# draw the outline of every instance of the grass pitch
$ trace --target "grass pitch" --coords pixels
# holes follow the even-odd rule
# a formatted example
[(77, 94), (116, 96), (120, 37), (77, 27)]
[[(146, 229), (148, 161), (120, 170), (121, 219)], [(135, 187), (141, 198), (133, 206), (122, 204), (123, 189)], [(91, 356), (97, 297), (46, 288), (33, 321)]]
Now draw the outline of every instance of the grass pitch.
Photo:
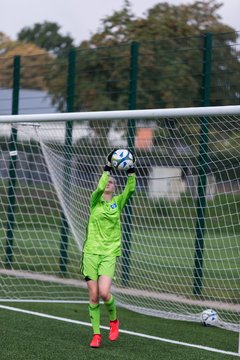
[[(103, 304), (101, 310), (101, 318), (103, 341), (100, 349), (93, 349), (89, 347), (92, 333), (86, 304), (20, 303), (2, 303), (2, 305), (23, 309), (34, 314), (28, 313), (21, 313), (0, 308), (1, 320), (0, 324), (1, 338), (1, 358), (6, 359), (30, 360), (35, 359), (40, 360), (45, 359), (57, 360), (93, 359), (140, 359), (145, 360), (154, 359), (194, 360), (209, 359), (216, 360), (236, 358), (227, 352), (237, 352), (238, 334), (213, 327), (206, 328), (196, 323), (168, 320), (142, 315), (120, 308), (118, 310), (118, 314), (121, 324), (121, 332), (118, 341), (111, 343), (108, 339), (108, 331), (105, 327), (108, 326), (108, 319)], [(217, 353), (199, 348), (195, 348), (173, 343), (174, 341), (200, 345), (206, 347), (217, 348), (228, 353)], [(169, 340), (170, 342), (156, 340), (156, 337)], [(35, 316), (37, 313), (44, 314), (48, 317)], [(142, 337), (141, 334), (149, 335), (149, 338)], [(64, 322), (54, 317), (65, 319)]]

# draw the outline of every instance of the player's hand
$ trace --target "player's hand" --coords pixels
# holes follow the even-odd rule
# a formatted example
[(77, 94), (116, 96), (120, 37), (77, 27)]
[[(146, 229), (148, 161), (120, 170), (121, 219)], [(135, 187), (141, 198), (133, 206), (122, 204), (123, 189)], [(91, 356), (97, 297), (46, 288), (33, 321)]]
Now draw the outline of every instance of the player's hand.
[(110, 168), (112, 166), (111, 161), (113, 153), (118, 149), (116, 148), (114, 148), (107, 156), (106, 161), (107, 159), (107, 164)]
[(129, 166), (129, 168), (126, 172), (128, 173), (126, 174), (131, 174), (135, 173), (135, 167), (133, 162), (133, 166), (132, 164), (130, 168)]
[(133, 157), (133, 164), (135, 164), (136, 160), (136, 158), (133, 152), (134, 151), (129, 150), (130, 154), (131, 153)]
[(131, 174), (135, 173), (135, 166), (136, 158), (133, 152), (129, 150), (130, 154), (131, 153), (133, 157), (133, 163), (127, 171), (127, 174)]

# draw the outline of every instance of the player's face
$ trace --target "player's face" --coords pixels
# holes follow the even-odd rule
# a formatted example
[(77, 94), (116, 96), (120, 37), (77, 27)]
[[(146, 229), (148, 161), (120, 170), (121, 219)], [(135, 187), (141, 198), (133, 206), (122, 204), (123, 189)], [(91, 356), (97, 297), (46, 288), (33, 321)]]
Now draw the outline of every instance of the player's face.
[(105, 189), (105, 192), (112, 193), (114, 193), (115, 189), (115, 181), (113, 177), (110, 177), (108, 181), (107, 185)]

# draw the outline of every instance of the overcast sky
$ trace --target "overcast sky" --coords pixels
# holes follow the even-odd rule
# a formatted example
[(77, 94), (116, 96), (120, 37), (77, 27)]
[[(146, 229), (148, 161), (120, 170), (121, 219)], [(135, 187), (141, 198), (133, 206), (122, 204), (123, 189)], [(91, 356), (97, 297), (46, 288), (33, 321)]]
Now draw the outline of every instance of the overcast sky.
[[(114, 10), (120, 10), (123, 4), (123, 0), (0, 0), (0, 31), (9, 36), (14, 41), (18, 32), (25, 26), (32, 27), (33, 23), (48, 21), (58, 23), (61, 27), (60, 31), (63, 36), (69, 34), (75, 41), (76, 46), (83, 40), (89, 39), (90, 35), (96, 32), (101, 25), (101, 19), (112, 14)], [(223, 5), (219, 13), (224, 23), (233, 27), (235, 30), (240, 31), (240, 0), (219, 0)], [(130, 0), (133, 12), (138, 17), (143, 15), (146, 11), (157, 3), (166, 1), (170, 4), (175, 5), (182, 3), (192, 3), (194, 0)]]

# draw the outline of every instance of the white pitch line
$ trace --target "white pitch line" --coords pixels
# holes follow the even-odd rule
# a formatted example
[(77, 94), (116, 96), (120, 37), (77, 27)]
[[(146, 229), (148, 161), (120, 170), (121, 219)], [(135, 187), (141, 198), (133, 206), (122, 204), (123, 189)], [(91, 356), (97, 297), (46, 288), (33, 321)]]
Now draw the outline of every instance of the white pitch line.
[[(159, 341), (172, 344), (185, 346), (199, 349), (229, 355), (236, 356), (240, 357), (240, 354), (233, 352), (226, 351), (218, 349), (205, 346), (187, 343), (179, 341), (172, 340), (159, 337), (131, 331), (121, 329), (120, 332), (126, 334)], [(0, 308), (6, 310), (14, 311), (16, 312), (23, 313), (40, 317), (51, 319), (70, 323), (80, 325), (91, 327), (91, 323), (84, 322), (76, 320), (60, 317), (55, 316), (48, 314), (36, 312), (18, 308), (6, 306), (4, 305), (0, 305)], [(109, 327), (105, 326), (100, 326), (101, 328), (105, 330), (109, 330)]]

